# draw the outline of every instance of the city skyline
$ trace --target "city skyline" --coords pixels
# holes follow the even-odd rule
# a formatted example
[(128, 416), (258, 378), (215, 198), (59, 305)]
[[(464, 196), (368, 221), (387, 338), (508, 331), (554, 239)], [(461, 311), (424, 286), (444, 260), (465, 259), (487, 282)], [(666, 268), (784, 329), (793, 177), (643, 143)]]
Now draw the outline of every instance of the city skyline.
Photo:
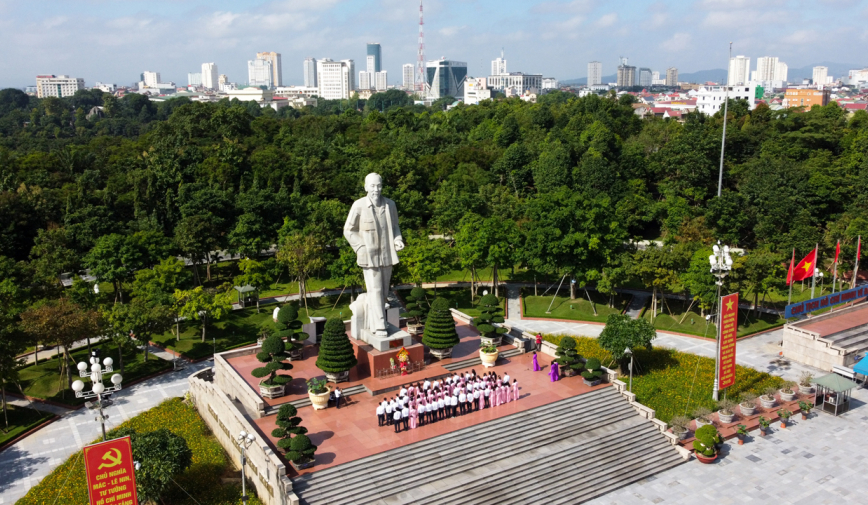
[[(176, 3), (159, 0), (143, 5), (94, 2), (52, 5), (47, 15), (42, 8), (0, 0), (0, 38), (7, 50), (0, 59), (0, 87), (32, 85), (36, 74), (72, 75), (84, 78), (87, 86), (99, 81), (126, 85), (136, 82), (144, 69), (160, 72), (164, 81), (186, 82), (186, 74), (201, 68), (202, 62), (215, 62), (232, 82), (244, 82), (250, 57), (264, 48), (283, 54), (285, 85), (301, 85), (304, 57), (365, 60), (366, 43), (376, 39), (388, 54), (382, 69), (391, 73), (391, 84), (399, 84), (403, 64), (415, 62), (418, 32), (418, 4), (398, 0), (261, 1), (191, 0)], [(780, 0), (756, 9), (747, 1), (704, 0), (691, 4), (685, 13), (676, 2), (664, 1), (650, 6), (633, 2), (598, 6), (585, 0), (494, 3), (488, 0), (457, 4), (433, 0), (426, 2), (426, 58), (467, 61), (469, 75), (485, 75), (504, 46), (511, 70), (554, 77), (563, 80), (586, 77), (588, 61), (602, 61), (604, 74), (616, 68), (618, 55), (627, 54), (632, 62), (661, 72), (674, 65), (683, 73), (726, 67), (728, 42), (734, 40), (733, 53), (756, 57), (774, 55), (794, 69), (825, 61), (862, 65), (861, 42), (868, 42), (868, 31), (863, 27), (868, 11), (830, 4), (802, 7), (784, 27), (767, 21), (794, 1)], [(841, 37), (854, 43), (833, 46)], [(23, 65), (15, 54), (30, 54)], [(84, 30), (80, 27), (97, 25), (101, 30)], [(829, 21), (829, 29), (821, 29), (825, 19)], [(118, 51), (128, 55), (117, 59)]]

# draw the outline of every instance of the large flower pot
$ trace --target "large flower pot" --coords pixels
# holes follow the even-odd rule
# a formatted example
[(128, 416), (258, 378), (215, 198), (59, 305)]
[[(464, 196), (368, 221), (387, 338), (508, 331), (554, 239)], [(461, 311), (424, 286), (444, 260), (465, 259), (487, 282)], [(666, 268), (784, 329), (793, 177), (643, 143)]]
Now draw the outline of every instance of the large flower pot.
[(673, 434), (677, 436), (679, 441), (680, 440), (684, 440), (686, 439), (689, 432), (689, 430), (685, 429), (682, 431), (677, 431), (674, 427), (672, 430)]
[(481, 349), (479, 352), (483, 367), (494, 367), (498, 357), (500, 351), (496, 351), (492, 353), (484, 353)]
[(311, 458), (310, 460), (296, 464), (295, 462), (290, 461), (290, 465), (297, 470), (301, 470), (309, 468), (315, 466), (315, 459)]
[(807, 385), (807, 386), (799, 384), (799, 390), (801, 394), (811, 394), (813, 393), (813, 389), (812, 385)]
[(696, 419), (695, 420), (696, 428), (697, 430), (703, 426), (708, 425), (713, 423), (709, 422), (706, 422), (698, 418)]
[(797, 394), (794, 390), (792, 393), (787, 393), (782, 390), (780, 390), (780, 396), (782, 401), (793, 401)]
[(766, 409), (770, 409), (774, 407), (776, 401), (774, 397), (770, 398), (770, 400), (767, 396), (764, 395), (760, 396), (760, 400), (762, 407)]
[(309, 391), (309, 398), (314, 409), (317, 410), (325, 410), (328, 406), (329, 398), (331, 391), (329, 388), (326, 392), (317, 394), (313, 393)]
[(735, 413), (725, 414), (720, 411), (718, 411), (718, 418), (721, 424), (729, 424), (733, 423), (735, 417)]
[(699, 460), (701, 463), (706, 464), (711, 464), (717, 459), (718, 455), (716, 452), (712, 457), (708, 457), (700, 453), (696, 452), (695, 455), (698, 461)]
[(410, 335), (415, 336), (422, 335), (424, 331), (424, 325), (420, 324), (408, 324), (407, 327), (410, 334)]
[(303, 347), (302, 349), (298, 349), (294, 350), (288, 352), (289, 360), (292, 361), (302, 360), (303, 358)]
[(334, 373), (330, 372), (325, 372), (326, 381), (335, 383), (348, 381), (349, 371), (345, 371), (341, 372)]
[(589, 380), (583, 377), (583, 381), (585, 385), (591, 387), (596, 386), (600, 384), (602, 380), (603, 379), (599, 378), (593, 380)]
[(285, 385), (268, 385), (263, 383), (265, 382), (260, 382), (259, 387), (260, 391), (260, 395), (264, 398), (275, 399), (284, 396), (285, 392)]
[(741, 414), (745, 417), (749, 417), (755, 415), (756, 411), (756, 410), (755, 406), (747, 407), (743, 405), (740, 404), (739, 407)]
[(447, 358), (451, 358), (452, 354), (453, 346), (445, 349), (432, 349), (434, 348), (429, 349), (429, 353), (434, 357), (441, 360)]

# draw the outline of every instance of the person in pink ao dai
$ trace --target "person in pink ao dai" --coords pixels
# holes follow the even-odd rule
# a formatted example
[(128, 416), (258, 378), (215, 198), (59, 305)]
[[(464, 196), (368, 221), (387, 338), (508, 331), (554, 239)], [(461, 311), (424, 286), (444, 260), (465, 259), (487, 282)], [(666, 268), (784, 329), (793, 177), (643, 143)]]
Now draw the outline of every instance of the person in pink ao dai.
[(512, 395), (514, 400), (516, 401), (518, 400), (520, 396), (519, 391), (519, 387), (516, 379), (513, 380), (512, 389)]
[(414, 408), (410, 408), (409, 415), (409, 429), (413, 429), (417, 428), (417, 410)]

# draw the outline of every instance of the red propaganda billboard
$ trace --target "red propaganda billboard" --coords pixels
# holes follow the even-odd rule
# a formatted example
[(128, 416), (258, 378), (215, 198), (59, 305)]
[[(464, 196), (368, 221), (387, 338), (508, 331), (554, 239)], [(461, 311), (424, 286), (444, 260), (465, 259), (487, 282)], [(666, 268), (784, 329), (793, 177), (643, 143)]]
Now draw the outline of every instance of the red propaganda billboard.
[(736, 350), (738, 315), (738, 292), (721, 298), (721, 305), (719, 363), (718, 378), (719, 376), (719, 389), (723, 390), (733, 385), (735, 381)]
[(138, 505), (130, 436), (120, 438), (84, 447), (84, 457), (89, 495), (91, 505)]

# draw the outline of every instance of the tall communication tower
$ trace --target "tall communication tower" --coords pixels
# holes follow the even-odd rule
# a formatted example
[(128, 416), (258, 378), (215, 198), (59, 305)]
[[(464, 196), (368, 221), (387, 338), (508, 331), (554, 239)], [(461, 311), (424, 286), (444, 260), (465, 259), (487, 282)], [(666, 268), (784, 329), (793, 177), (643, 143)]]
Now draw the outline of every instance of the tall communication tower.
[(416, 90), (419, 92), (420, 98), (424, 95), (425, 85), (426, 80), (425, 73), (424, 46), (424, 32), (423, 5), (422, 0), (420, 0), (419, 17), (419, 41), (418, 58), (416, 72)]

